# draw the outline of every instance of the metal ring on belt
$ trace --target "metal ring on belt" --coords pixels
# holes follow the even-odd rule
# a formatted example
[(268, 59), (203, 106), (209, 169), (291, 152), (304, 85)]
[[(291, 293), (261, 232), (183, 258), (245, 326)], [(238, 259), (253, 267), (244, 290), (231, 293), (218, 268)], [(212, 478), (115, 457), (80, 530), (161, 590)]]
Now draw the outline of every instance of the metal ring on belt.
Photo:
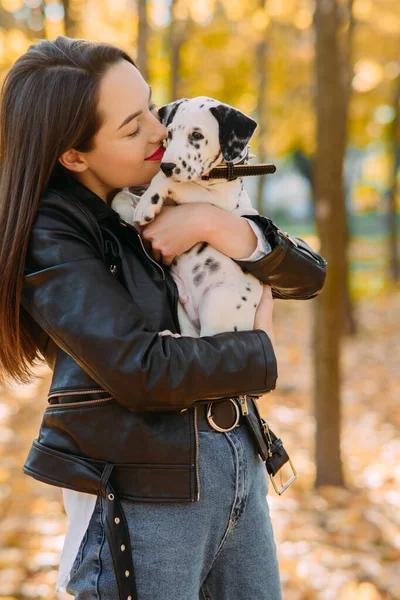
[(230, 397), (228, 400), (231, 401), (235, 409), (235, 421), (231, 427), (225, 428), (218, 426), (215, 422), (212, 413), (212, 409), (214, 402), (208, 403), (207, 408), (207, 412), (206, 414), (207, 420), (210, 426), (217, 431), (222, 432), (228, 432), (234, 429), (238, 425), (240, 417), (240, 411), (236, 401)]

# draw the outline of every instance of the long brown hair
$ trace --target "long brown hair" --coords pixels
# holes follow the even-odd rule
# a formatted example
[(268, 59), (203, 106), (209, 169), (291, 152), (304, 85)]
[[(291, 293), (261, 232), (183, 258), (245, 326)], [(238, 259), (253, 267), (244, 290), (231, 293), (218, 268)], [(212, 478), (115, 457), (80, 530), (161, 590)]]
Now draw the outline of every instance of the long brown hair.
[(97, 111), (99, 83), (109, 67), (123, 59), (135, 65), (134, 61), (122, 50), (109, 44), (60, 36), (54, 40), (44, 40), (32, 45), (14, 64), (6, 76), (1, 92), (0, 137), (0, 384), (11, 378), (22, 383), (30, 381), (33, 375), (32, 367), (36, 360), (43, 361), (33, 337), (32, 322), (20, 305), (24, 266), (30, 233), (40, 197), (58, 163), (58, 157), (71, 148), (84, 152), (93, 150), (93, 138), (102, 123)]

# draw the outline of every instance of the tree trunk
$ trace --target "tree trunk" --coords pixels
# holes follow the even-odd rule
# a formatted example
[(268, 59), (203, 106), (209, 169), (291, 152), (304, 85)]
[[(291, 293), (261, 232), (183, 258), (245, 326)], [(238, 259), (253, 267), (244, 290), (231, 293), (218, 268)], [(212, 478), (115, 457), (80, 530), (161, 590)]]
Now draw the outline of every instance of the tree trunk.
[(149, 27), (147, 15), (147, 0), (138, 0), (138, 34), (136, 63), (140, 72), (145, 80), (148, 81), (149, 77), (148, 65), (147, 44), (149, 31)]
[(71, 17), (70, 4), (70, 0), (61, 0), (64, 8), (64, 22), (65, 34), (67, 37), (74, 38), (76, 35), (76, 21)]
[[(351, 95), (351, 87), (353, 68), (353, 45), (355, 25), (355, 21), (353, 11), (354, 0), (348, 0), (347, 4), (339, 4), (338, 9), (344, 12), (342, 18), (338, 20), (342, 30), (342, 34), (338, 36), (339, 48), (339, 84), (341, 88), (337, 99), (341, 113), (338, 124), (340, 135), (341, 144), (340, 151), (343, 155), (343, 161), (345, 157), (348, 135), (349, 108)], [(343, 289), (344, 317), (342, 326), (344, 335), (356, 335), (357, 329), (354, 307), (351, 299), (350, 286), (349, 253), (350, 239), (351, 235), (348, 216), (345, 222), (344, 252), (345, 254), (345, 267), (342, 274), (343, 278)], [(346, 200), (344, 198), (344, 205), (347, 216)]]
[(389, 234), (389, 277), (395, 283), (399, 282), (400, 274), (398, 249), (397, 212), (397, 203), (396, 201), (398, 189), (397, 180), (397, 175), (400, 165), (400, 75), (396, 81), (396, 86), (393, 101), (395, 112), (395, 117), (392, 124), (391, 131), (392, 157), (393, 170), (392, 171), (392, 179), (390, 187), (388, 200)]
[(169, 97), (171, 102), (182, 96), (182, 92), (179, 85), (180, 81), (179, 73), (180, 67), (180, 51), (183, 43), (190, 35), (191, 21), (189, 16), (188, 20), (177, 19), (176, 10), (177, 0), (172, 0), (170, 8), (170, 25), (167, 34), (167, 46), (170, 56), (170, 86)]
[(342, 89), (340, 82), (340, 64), (338, 35), (339, 21), (336, 0), (321, 0), (316, 3), (314, 22), (316, 37), (317, 139), (317, 150), (313, 166), (313, 179), (317, 229), (321, 242), (321, 253), (328, 262), (326, 283), (322, 292), (315, 300), (316, 312), (314, 324), (315, 379), (314, 386), (314, 405), (316, 421), (316, 446), (315, 450), (317, 474), (315, 485), (344, 485), (340, 446), (341, 399), (340, 390), (341, 377), (340, 363), (341, 337), (344, 313), (343, 292), (343, 273), (346, 267), (345, 243), (346, 219), (343, 190), (343, 165), (344, 155), (342, 137), (343, 123), (339, 123), (343, 116), (343, 111), (338, 99)]

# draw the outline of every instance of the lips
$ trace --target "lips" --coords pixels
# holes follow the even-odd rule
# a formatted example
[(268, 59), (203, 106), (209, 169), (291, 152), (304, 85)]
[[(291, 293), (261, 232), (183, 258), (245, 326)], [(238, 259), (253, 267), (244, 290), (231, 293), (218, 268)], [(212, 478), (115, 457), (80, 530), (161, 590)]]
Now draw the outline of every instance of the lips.
[(160, 146), (153, 154), (146, 158), (145, 159), (146, 161), (150, 160), (155, 161), (160, 161), (162, 158), (166, 150), (167, 149), (163, 146)]

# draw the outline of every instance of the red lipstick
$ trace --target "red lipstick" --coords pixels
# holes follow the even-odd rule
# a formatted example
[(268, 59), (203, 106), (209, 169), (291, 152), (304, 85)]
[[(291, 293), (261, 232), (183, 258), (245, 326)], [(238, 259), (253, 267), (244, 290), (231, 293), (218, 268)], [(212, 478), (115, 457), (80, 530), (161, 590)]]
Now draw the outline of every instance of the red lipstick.
[(160, 146), (153, 154), (146, 158), (145, 157), (146, 162), (148, 160), (157, 161), (161, 161), (162, 158), (166, 150), (167, 149), (163, 146)]

